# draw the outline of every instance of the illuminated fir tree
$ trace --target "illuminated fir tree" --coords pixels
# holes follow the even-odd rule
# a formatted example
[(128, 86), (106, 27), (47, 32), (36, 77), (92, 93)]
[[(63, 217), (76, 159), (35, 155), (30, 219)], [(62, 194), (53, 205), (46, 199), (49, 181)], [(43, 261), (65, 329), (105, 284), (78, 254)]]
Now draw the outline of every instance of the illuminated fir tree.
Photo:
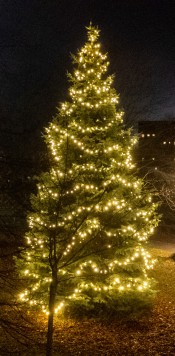
[(112, 85), (114, 77), (105, 75), (109, 64), (107, 55), (102, 53), (98, 42), (99, 32), (97, 28), (90, 26), (87, 30), (88, 38), (86, 43), (73, 59), (75, 70), (69, 77), (70, 81), (70, 100), (62, 104), (55, 118), (50, 124), (46, 131), (46, 142), (51, 154), (50, 171), (42, 174), (39, 178), (37, 194), (32, 197), (32, 204), (33, 212), (29, 214), (29, 231), (26, 235), (28, 247), (23, 256), (24, 274), (28, 280), (27, 288), (21, 295), (22, 301), (28, 301), (31, 306), (39, 305), (49, 316), (51, 326), (53, 321), (53, 312), (58, 313), (61, 308), (73, 305), (80, 305), (86, 308), (93, 308), (98, 305), (116, 309), (128, 300), (142, 299), (150, 294), (152, 286), (147, 272), (154, 264), (145, 247), (148, 239), (157, 224), (156, 206), (152, 201), (151, 196), (144, 188), (143, 180), (136, 178), (132, 157), (132, 150), (136, 140), (124, 126), (123, 121), (123, 113), (117, 109), (118, 103), (118, 96)]

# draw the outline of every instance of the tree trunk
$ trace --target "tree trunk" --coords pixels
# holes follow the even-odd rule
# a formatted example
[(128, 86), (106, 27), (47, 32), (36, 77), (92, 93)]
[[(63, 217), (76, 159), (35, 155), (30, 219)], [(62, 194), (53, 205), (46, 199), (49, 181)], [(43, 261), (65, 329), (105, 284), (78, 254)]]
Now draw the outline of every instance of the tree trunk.
[(57, 288), (57, 282), (55, 278), (53, 278), (53, 280), (51, 283), (50, 287), (49, 304), (49, 309), (48, 322), (47, 337), (46, 352), (46, 356), (52, 356), (52, 352), (53, 336), (53, 328), (54, 314), (55, 300)]

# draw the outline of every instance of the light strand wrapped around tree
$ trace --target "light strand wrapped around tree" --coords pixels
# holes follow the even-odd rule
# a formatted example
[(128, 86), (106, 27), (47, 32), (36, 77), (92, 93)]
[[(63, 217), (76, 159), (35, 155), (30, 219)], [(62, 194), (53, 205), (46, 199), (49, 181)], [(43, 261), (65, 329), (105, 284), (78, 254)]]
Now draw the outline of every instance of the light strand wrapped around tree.
[(109, 64), (106, 54), (101, 53), (99, 40), (99, 31), (96, 27), (90, 26), (87, 30), (88, 38), (86, 43), (73, 59), (75, 67), (74, 73), (68, 76), (71, 82), (70, 91), (70, 100), (62, 104), (55, 118), (46, 130), (46, 143), (51, 153), (50, 170), (39, 177), (37, 194), (32, 196), (32, 211), (28, 216), (30, 230), (26, 235), (28, 247), (23, 256), (24, 271), (20, 271), (28, 280), (27, 288), (21, 295), (21, 299), (28, 302), (31, 306), (38, 305), (51, 316), (65, 305), (79, 305), (92, 309), (96, 306), (104, 306), (117, 309), (121, 303), (138, 298), (142, 299), (150, 294), (152, 286), (146, 271), (153, 267), (153, 262), (145, 246), (157, 223), (156, 205), (152, 201), (150, 193), (145, 190), (143, 180), (136, 178), (134, 165), (132, 161), (132, 149), (137, 140), (131, 135), (131, 131), (125, 128), (123, 122), (123, 113), (117, 109), (118, 103), (118, 96), (112, 85), (114, 77), (105, 75)]

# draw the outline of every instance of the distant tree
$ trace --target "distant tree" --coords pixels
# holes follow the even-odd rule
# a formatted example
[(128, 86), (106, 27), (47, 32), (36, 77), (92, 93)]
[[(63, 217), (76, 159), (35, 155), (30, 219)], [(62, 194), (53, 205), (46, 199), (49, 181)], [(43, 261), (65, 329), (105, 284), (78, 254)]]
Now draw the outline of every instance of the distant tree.
[(150, 193), (145, 190), (143, 181), (136, 177), (131, 154), (136, 138), (132, 136), (130, 130), (126, 130), (123, 124), (123, 113), (117, 110), (118, 97), (112, 85), (113, 77), (105, 75), (108, 67), (107, 55), (101, 52), (98, 40), (99, 32), (97, 28), (91, 26), (87, 28), (88, 38), (87, 42), (73, 59), (75, 70), (73, 75), (69, 75), (70, 83), (70, 101), (63, 103), (57, 115), (46, 130), (46, 143), (51, 153), (50, 170), (40, 175), (38, 181), (37, 194), (32, 196), (32, 211), (28, 217), (30, 230), (26, 233), (27, 248), (22, 255), (22, 259), (17, 262), (20, 273), (26, 277), (26, 290), (20, 295), (21, 301), (28, 302), (31, 307), (40, 306), (48, 315), (47, 356), (52, 354), (52, 342), (54, 313), (58, 313), (60, 309), (68, 307), (78, 307), (82, 310), (93, 310), (97, 307), (109, 310), (129, 309), (140, 304), (147, 302), (152, 293), (152, 283), (147, 272), (153, 265), (153, 261), (145, 248), (148, 238), (153, 232), (158, 222), (156, 211), (156, 205), (152, 201)]
[(169, 165), (165, 161), (165, 167), (162, 167), (152, 173), (151, 176), (148, 172), (148, 183), (151, 189), (154, 189), (155, 193), (159, 197), (159, 201), (161, 202), (159, 209), (160, 213), (162, 216), (161, 223), (159, 226), (158, 233), (159, 229), (163, 234), (168, 234), (171, 239), (174, 239), (175, 225), (175, 178), (173, 166), (172, 161)]

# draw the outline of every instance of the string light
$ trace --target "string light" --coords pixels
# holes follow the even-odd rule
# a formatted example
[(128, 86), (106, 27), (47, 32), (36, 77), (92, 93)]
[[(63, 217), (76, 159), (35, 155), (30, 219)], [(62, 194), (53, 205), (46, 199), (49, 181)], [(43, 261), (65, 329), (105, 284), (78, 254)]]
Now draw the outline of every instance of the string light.
[[(88, 295), (99, 296), (117, 294), (148, 291), (151, 286), (151, 282), (147, 273), (154, 265), (154, 261), (148, 253), (145, 244), (157, 225), (156, 205), (152, 201), (151, 195), (143, 190), (143, 181), (139, 179), (132, 172), (134, 165), (132, 158), (132, 150), (138, 140), (123, 126), (123, 112), (117, 110), (118, 96), (112, 87), (113, 81), (113, 76), (105, 77), (109, 64), (106, 54), (101, 53), (99, 40), (99, 30), (91, 26), (88, 29), (88, 41), (73, 59), (77, 69), (70, 76), (71, 86), (69, 91), (70, 101), (62, 104), (56, 117), (46, 130), (46, 142), (51, 154), (51, 167), (49, 171), (41, 175), (37, 187), (39, 193), (32, 197), (33, 211), (28, 218), (29, 230), (26, 236), (27, 250), (24, 254), (24, 267), (22, 273), (23, 277), (31, 281), (30, 287), (19, 295), (20, 300), (32, 306), (40, 306), (43, 312), (49, 315), (47, 301), (49, 285), (54, 282), (53, 265), (57, 267), (58, 291), (56, 298), (55, 313), (62, 311), (67, 303), (84, 300)], [(130, 271), (129, 278), (126, 272)]]

